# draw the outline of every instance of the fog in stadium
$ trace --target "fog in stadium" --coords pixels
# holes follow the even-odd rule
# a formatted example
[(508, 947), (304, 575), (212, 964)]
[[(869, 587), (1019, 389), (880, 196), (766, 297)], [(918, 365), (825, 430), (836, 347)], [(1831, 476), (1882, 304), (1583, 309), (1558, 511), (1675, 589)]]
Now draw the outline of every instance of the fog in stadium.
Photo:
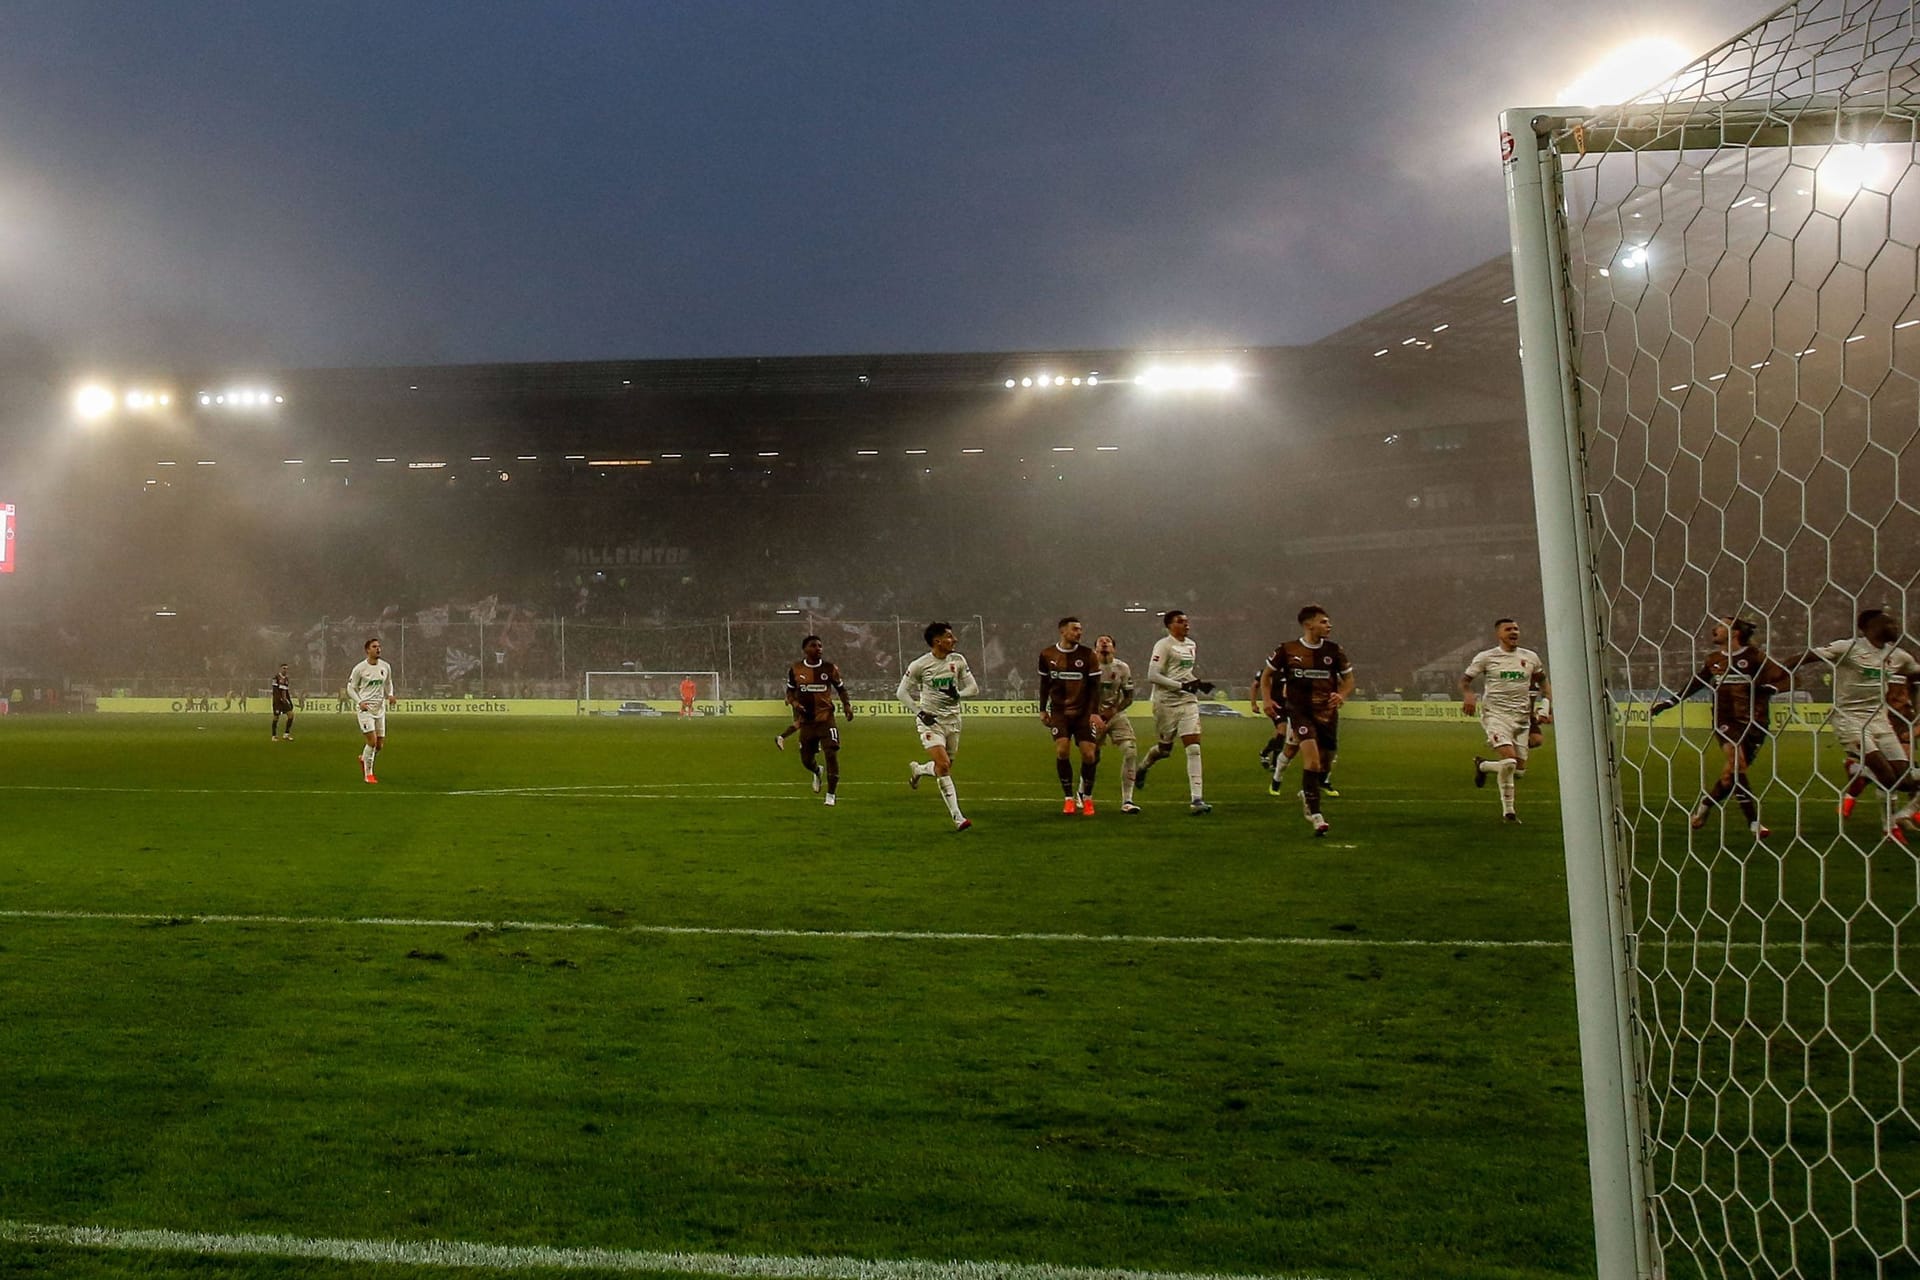
[[(1524, 4), (1483, 5), (1440, 22), (1393, 4), (1274, 15), (1270, 6), (979, 8), (937, 17), (862, 6), (822, 15), (714, 5), (672, 14), (585, 8), (472, 21), (464, 7), (187, 9), (141, 24), (113, 5), (13, 6), (0, 56), (0, 292), (0, 498), (17, 509), (0, 652), (9, 685), (169, 694), (246, 689), (284, 659), (312, 686), (345, 672), (367, 631), (407, 624), (403, 687), (417, 693), (560, 694), (594, 663), (729, 671), (740, 695), (773, 678), (793, 635), (831, 619), (862, 691), (885, 692), (926, 615), (977, 618), (981, 665), (1006, 689), (1065, 611), (1142, 648), (1164, 607), (1188, 608), (1218, 675), (1249, 673), (1308, 598), (1331, 608), (1372, 692), (1447, 687), (1458, 651), (1482, 639), (1490, 610), (1537, 618), (1539, 596), (1491, 115), (1515, 84), (1438, 70), (1530, 64), (1522, 83), (1549, 99), (1584, 68)], [(1700, 37), (1729, 28), (1740, 5), (1621, 6), (1618, 32)]]

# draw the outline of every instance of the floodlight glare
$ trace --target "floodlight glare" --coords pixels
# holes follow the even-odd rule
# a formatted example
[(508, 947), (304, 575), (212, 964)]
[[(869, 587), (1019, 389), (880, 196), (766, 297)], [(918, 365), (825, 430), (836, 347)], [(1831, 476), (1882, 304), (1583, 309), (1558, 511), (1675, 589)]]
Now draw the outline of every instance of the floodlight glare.
[(1569, 105), (1605, 106), (1624, 102), (1636, 94), (1662, 85), (1689, 64), (1693, 56), (1686, 47), (1671, 39), (1660, 37), (1645, 37), (1617, 47), (1559, 92), (1555, 101)]
[(1030, 377), (1025, 377), (1020, 380), (1020, 385), (1023, 387), (1031, 387), (1033, 384), (1033, 379)]
[(105, 387), (95, 384), (89, 384), (79, 388), (74, 395), (73, 406), (76, 413), (82, 420), (93, 421), (102, 418), (112, 411), (116, 402), (113, 392)]
[(1055, 386), (1062, 386), (1066, 384), (1067, 380), (1064, 375), (1056, 375), (1053, 380)]
[(1004, 386), (1008, 389), (1012, 389), (1017, 385), (1014, 379), (1009, 378), (1005, 380)]
[(1883, 168), (1881, 159), (1862, 145), (1834, 146), (1816, 170), (1818, 183), (1822, 194), (1849, 195), (1880, 176)]

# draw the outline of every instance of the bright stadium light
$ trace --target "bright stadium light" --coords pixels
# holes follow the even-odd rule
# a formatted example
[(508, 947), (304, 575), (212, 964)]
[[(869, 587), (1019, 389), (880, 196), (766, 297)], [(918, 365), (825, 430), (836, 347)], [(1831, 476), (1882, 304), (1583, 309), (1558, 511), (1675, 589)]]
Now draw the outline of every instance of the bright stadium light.
[(96, 384), (86, 384), (77, 389), (73, 398), (73, 408), (78, 417), (86, 421), (96, 421), (103, 418), (113, 410), (116, 400), (113, 392), (106, 387)]
[(1005, 380), (1004, 386), (1008, 389), (1013, 389), (1017, 385), (1016, 380), (1010, 378)]
[(1693, 54), (1677, 41), (1663, 37), (1643, 37), (1617, 47), (1559, 92), (1555, 101), (1569, 105), (1603, 106), (1625, 102), (1637, 94), (1663, 84), (1693, 61)]
[(1031, 387), (1033, 384), (1033, 379), (1030, 377), (1023, 377), (1020, 381), (1020, 385), (1023, 387)]
[(1648, 253), (1647, 246), (1629, 246), (1619, 259), (1619, 265), (1626, 268), (1636, 268), (1645, 266), (1648, 260)]
[(1840, 145), (1832, 148), (1816, 170), (1818, 183), (1822, 194), (1846, 196), (1875, 181), (1881, 176), (1884, 166), (1881, 158), (1863, 145)]

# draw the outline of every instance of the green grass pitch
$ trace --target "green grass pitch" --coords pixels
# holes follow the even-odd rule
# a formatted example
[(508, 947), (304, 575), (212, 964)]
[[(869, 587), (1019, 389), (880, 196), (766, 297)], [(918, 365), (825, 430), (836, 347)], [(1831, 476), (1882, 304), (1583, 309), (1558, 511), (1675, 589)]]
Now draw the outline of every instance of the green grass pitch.
[[(1577, 1276), (1592, 1266), (1564, 883), (1550, 754), (1521, 783), (1522, 827), (1501, 825), (1494, 790), (1470, 786), (1477, 727), (1349, 723), (1327, 839), (1314, 840), (1293, 798), (1272, 799), (1254, 763), (1264, 727), (1251, 720), (1206, 723), (1208, 817), (1189, 816), (1180, 760), (1156, 769), (1137, 817), (1119, 814), (1117, 755), (1103, 762), (1098, 818), (1062, 818), (1048, 741), (1036, 724), (971, 723), (955, 776), (975, 830), (954, 834), (933, 787), (904, 784), (917, 745), (905, 720), (860, 720), (847, 727), (841, 805), (826, 809), (760, 720), (537, 722), (395, 717), (377, 788), (359, 782), (351, 726), (315, 717), (276, 745), (262, 716), (0, 721), (5, 850), (0, 867), (0, 1219), (18, 1223), (420, 1241), (1380, 1278)], [(421, 1276), (434, 1268), (83, 1249), (0, 1243), (0, 1276)]]

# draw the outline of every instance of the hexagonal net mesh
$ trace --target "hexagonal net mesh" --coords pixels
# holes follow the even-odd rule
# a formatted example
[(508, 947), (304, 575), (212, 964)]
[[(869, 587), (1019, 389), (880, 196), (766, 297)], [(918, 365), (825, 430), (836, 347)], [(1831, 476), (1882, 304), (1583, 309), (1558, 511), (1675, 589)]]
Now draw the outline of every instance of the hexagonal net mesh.
[[(1915, 777), (1881, 733), (1905, 728), (1898, 689), (1872, 677), (1902, 665), (1880, 634), (1847, 647), (1861, 611), (1881, 607), (1902, 621), (1920, 598), (1920, 45), (1913, 4), (1823, 0), (1788, 6), (1635, 103), (1556, 133), (1565, 203), (1578, 407), (1618, 794), (1617, 810), (1654, 1237), (1671, 1273), (1717, 1276), (1916, 1276), (1920, 1267), (1920, 834), (1897, 821)], [(1848, 818), (1839, 813), (1853, 752), (1878, 755)], [(1752, 650), (1715, 640), (1714, 627), (1735, 616), (1757, 624)], [(1789, 681), (1760, 673), (1758, 649), (1797, 669)], [(1654, 703), (1686, 691), (1700, 696), (1651, 718)]]

